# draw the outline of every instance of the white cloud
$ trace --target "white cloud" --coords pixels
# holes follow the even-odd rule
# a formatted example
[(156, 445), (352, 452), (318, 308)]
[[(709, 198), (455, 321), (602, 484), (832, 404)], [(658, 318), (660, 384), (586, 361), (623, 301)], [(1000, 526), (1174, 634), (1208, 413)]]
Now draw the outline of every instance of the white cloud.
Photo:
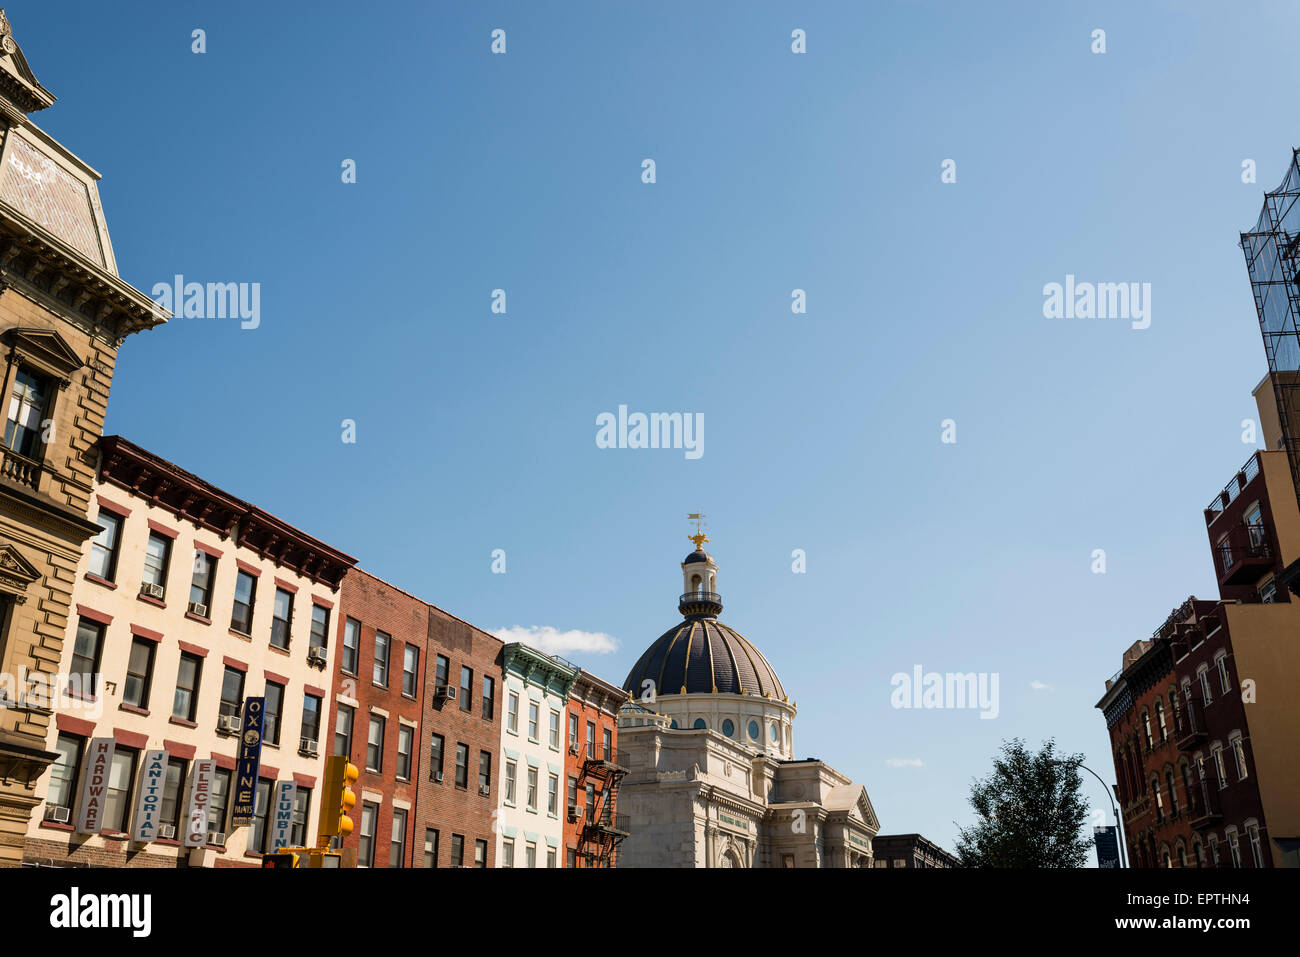
[(619, 642), (613, 637), (604, 633), (575, 630), (562, 631), (550, 626), (516, 626), (509, 628), (501, 628), (493, 632), (494, 636), (505, 642), (522, 642), (549, 654), (568, 655), (574, 653), (597, 654), (608, 654), (617, 650)]
[(1037, 680), (1032, 680), (1030, 684), (1031, 689), (1037, 691), (1052, 690), (1051, 686)]
[(887, 765), (891, 767), (920, 767), (924, 766), (922, 760), (918, 758), (890, 758), (886, 760)]

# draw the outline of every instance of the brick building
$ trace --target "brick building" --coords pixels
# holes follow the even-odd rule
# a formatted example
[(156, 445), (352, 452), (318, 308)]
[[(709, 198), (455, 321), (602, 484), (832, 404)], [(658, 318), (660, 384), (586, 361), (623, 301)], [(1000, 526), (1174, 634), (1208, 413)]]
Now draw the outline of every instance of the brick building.
[(564, 766), (566, 787), (563, 842), (565, 867), (614, 867), (621, 832), (617, 828), (617, 789), (624, 770), (617, 760), (617, 711), (628, 699), (627, 692), (579, 668), (571, 688), (565, 720), (566, 749)]
[(430, 604), (422, 740), (428, 768), (419, 775), (414, 858), (420, 866), (446, 866), (497, 867), (494, 829), (501, 775), (498, 757), (503, 719), (503, 641)]
[(960, 861), (953, 855), (938, 845), (919, 834), (876, 835), (872, 840), (873, 866), (877, 868), (898, 868), (907, 869), (940, 868), (948, 869), (961, 867)]
[(355, 567), (343, 578), (329, 726), (333, 731), (330, 754), (346, 755), (359, 771), (353, 833), (340, 846), (356, 851), (360, 867), (411, 867), (414, 863), (415, 810), (421, 761), (420, 728), (426, 683), (425, 666), (428, 645), (429, 609), (423, 601)]
[[(51, 106), (56, 98), (38, 82), (0, 10), (0, 200), (0, 337), (6, 417), (0, 459), (0, 675), (35, 676), (49, 687), (58, 668), (73, 607), (72, 589), (83, 544), (100, 531), (92, 520), (95, 444), (102, 432), (118, 347), (133, 333), (155, 327), (165, 319), (146, 296), (119, 278), (97, 187), (99, 174), (35, 125), (29, 115)], [(46, 745), (52, 714), (42, 703), (15, 695), (0, 712), (0, 867), (20, 864), (29, 821), (40, 800), (36, 785), (57, 757)]]

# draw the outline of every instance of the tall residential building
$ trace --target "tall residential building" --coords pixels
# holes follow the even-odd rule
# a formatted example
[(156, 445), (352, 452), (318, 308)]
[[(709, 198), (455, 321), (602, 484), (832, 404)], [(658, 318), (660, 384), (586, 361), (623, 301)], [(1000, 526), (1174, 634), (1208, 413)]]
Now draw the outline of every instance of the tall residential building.
[(564, 763), (566, 791), (564, 801), (564, 867), (611, 867), (616, 865), (618, 844), (627, 835), (617, 812), (618, 785), (626, 771), (618, 762), (618, 739), (617, 718), (620, 707), (629, 700), (626, 692), (580, 668), (571, 688), (565, 728), (567, 747)]
[[(257, 866), (266, 851), (315, 839), (332, 657), (337, 653), (330, 638), (342, 578), (354, 559), (118, 436), (100, 441), (93, 503), (99, 533), (77, 563), (60, 670), (77, 680), (67, 699), (56, 704), (43, 747), (56, 757), (36, 787), (42, 806), (27, 828), (26, 861), (66, 866)], [(244, 703), (248, 696), (266, 699), (252, 823), (237, 824), (234, 802)]]
[(509, 643), (503, 648), (504, 698), (505, 719), (500, 740), (501, 784), (499, 789), (497, 863), (498, 867), (559, 867), (564, 834), (565, 769), (564, 724), (573, 684), (579, 673), (577, 668), (521, 643)]
[(52, 716), (45, 694), (16, 694), (32, 677), (48, 690), (65, 655), (64, 638), (76, 620), (72, 592), (83, 544), (100, 531), (92, 519), (96, 443), (102, 431), (117, 351), (127, 336), (165, 321), (146, 296), (119, 278), (97, 187), (99, 174), (34, 124), (29, 115), (49, 107), (55, 99), (36, 78), (0, 10), (0, 321), (6, 413), (0, 469), (0, 672), (12, 693), (0, 713), (0, 867), (20, 864), (31, 815), (41, 800), (37, 784), (60, 756), (51, 748)]

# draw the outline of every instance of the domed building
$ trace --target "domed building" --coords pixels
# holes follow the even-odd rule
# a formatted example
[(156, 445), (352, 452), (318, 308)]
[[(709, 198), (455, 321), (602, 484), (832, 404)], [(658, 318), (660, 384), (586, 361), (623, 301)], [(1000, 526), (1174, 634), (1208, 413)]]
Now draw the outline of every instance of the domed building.
[(619, 717), (619, 764), (627, 768), (618, 799), (620, 829), (628, 832), (619, 849), (619, 867), (872, 867), (872, 839), (880, 827), (865, 789), (821, 760), (794, 758), (794, 722), (797, 712), (773, 666), (755, 645), (719, 619), (723, 606), (717, 583), (718, 563), (702, 549), (707, 539), (700, 530), (692, 539), (697, 548), (682, 561), (683, 589), (677, 605), (683, 619), (650, 644), (622, 683), (631, 700)]

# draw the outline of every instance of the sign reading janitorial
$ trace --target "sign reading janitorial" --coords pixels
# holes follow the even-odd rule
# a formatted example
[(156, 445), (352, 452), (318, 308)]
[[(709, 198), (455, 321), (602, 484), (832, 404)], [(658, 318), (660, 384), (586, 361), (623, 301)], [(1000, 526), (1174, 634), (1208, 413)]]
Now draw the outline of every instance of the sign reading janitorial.
[(169, 753), (163, 749), (147, 751), (143, 762), (138, 804), (131, 838), (137, 842), (150, 842), (156, 839), (161, 818), (161, 812)]
[(256, 812), (256, 795), (262, 743), (265, 703), (265, 697), (250, 697), (245, 700), (241, 730), (240, 747), (235, 779), (231, 816), (231, 826), (252, 825)]
[(213, 783), (216, 769), (216, 761), (210, 759), (194, 761), (192, 768), (186, 822), (184, 847), (201, 847), (206, 845)]
[(1095, 844), (1098, 862), (1098, 867), (1104, 869), (1120, 867), (1120, 860), (1117, 831), (1113, 826), (1094, 826), (1094, 832)]
[(292, 781), (276, 782), (272, 807), (271, 838), (271, 850), (292, 845), (293, 820), (296, 801), (297, 785)]
[(115, 749), (115, 739), (111, 737), (91, 739), (87, 750), (86, 763), (76, 821), (76, 832), (95, 835), (101, 829), (107, 793), (107, 785)]

